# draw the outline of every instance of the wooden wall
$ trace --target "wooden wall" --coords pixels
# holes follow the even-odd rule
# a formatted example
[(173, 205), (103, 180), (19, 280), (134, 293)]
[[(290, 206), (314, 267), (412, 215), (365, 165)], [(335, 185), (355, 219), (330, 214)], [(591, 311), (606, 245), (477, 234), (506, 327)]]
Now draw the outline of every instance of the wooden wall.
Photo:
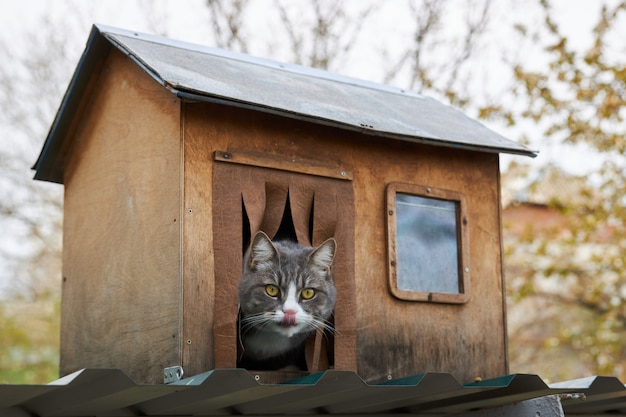
[[(187, 376), (206, 371), (225, 361), (216, 357), (216, 330), (222, 336), (232, 334), (229, 328), (223, 333), (219, 323), (233, 323), (233, 318), (220, 317), (215, 298), (232, 297), (235, 285), (225, 290), (215, 272), (215, 254), (225, 252), (212, 235), (226, 214), (214, 211), (214, 151), (253, 155), (311, 174), (336, 167), (350, 175), (353, 228), (343, 232), (350, 240), (353, 284), (342, 287), (354, 293), (336, 312), (343, 326), (338, 351), (346, 356), (334, 359), (339, 368), (356, 370), (366, 381), (377, 382), (427, 371), (450, 372), (463, 382), (502, 375), (507, 372), (505, 315), (501, 271), (499, 180), (498, 155), (422, 145), (387, 139), (253, 111), (207, 103), (182, 103), (114, 49), (101, 72), (93, 75), (91, 94), (82, 113), (76, 116), (74, 137), (65, 170), (64, 272), (62, 317), (61, 374), (85, 367), (119, 367), (140, 383), (162, 382), (163, 367), (182, 364)], [(398, 300), (389, 292), (386, 228), (385, 189), (390, 182), (402, 182), (456, 191), (465, 194), (470, 240), (471, 299), (465, 304), (443, 304)], [(241, 237), (232, 238), (237, 242), (233, 251), (241, 251)]]
[[(424, 371), (437, 371), (451, 373), (465, 383), (477, 377), (493, 377), (506, 374), (506, 336), (502, 279), (499, 213), (499, 172), (497, 155), (485, 154), (399, 142), (384, 142), (379, 139), (362, 137), (352, 154), (355, 161), (354, 178), (356, 209), (356, 241), (364, 244), (356, 244), (355, 263), (357, 282), (359, 374), (369, 380), (378, 381)], [(392, 297), (388, 290), (385, 239), (385, 184), (394, 181), (406, 182), (456, 191), (466, 195), (469, 228), (471, 297), (466, 304), (445, 304), (403, 301)]]
[(64, 176), (65, 191), (61, 353), (61, 375), (86, 367), (114, 367), (122, 369), (139, 383), (162, 383), (164, 366), (180, 365), (181, 282), (180, 277), (180, 201), (181, 195), (180, 104), (172, 95), (150, 79), (126, 57), (114, 50), (109, 56), (101, 73), (92, 76), (93, 91), (81, 114), (76, 115), (76, 129)]
[[(186, 152), (185, 206), (194, 206), (193, 214), (187, 215), (203, 227), (185, 227), (186, 256), (201, 260), (199, 250), (211, 253), (211, 238), (202, 231), (220, 218), (211, 218), (211, 197), (209, 190), (212, 151), (251, 153), (299, 163), (304, 167), (325, 161), (326, 165), (343, 167), (351, 173), (354, 196), (354, 256), (356, 341), (358, 374), (370, 381), (379, 381), (425, 371), (450, 372), (464, 381), (501, 375), (506, 372), (506, 345), (503, 292), (500, 265), (499, 182), (498, 156), (494, 155), (387, 140), (272, 115), (205, 103), (185, 105), (185, 144), (195, 153)], [(469, 303), (452, 305), (402, 301), (393, 297), (389, 291), (387, 273), (385, 190), (387, 184), (394, 181), (413, 183), (461, 192), (466, 196), (471, 247), (470, 258), (472, 295)], [(209, 256), (194, 266), (185, 260), (186, 282), (192, 276), (218, 279), (212, 275), (212, 261)], [(185, 346), (190, 367), (199, 357), (206, 358), (203, 367), (210, 370), (213, 357), (210, 352), (203, 353), (192, 345)], [(212, 329), (202, 327), (202, 344), (212, 344)], [(205, 301), (201, 317), (210, 318), (211, 301)], [(214, 288), (215, 282), (207, 283), (198, 278), (197, 282)], [(199, 329), (192, 321), (186, 321), (189, 329)], [(193, 312), (198, 310), (186, 304)]]

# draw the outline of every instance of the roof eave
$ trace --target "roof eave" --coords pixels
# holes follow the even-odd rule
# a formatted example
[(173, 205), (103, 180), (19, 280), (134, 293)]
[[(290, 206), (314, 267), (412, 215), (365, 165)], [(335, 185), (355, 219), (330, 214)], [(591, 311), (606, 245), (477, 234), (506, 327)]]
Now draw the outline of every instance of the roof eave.
[(262, 106), (252, 103), (236, 101), (224, 97), (214, 96), (203, 94), (193, 91), (187, 91), (183, 89), (177, 89), (170, 86), (170, 90), (180, 99), (193, 101), (206, 102), (230, 106), (267, 113), (328, 126), (374, 136), (440, 147), (468, 150), (469, 151), (526, 156), (534, 158), (538, 155), (538, 151), (533, 150), (523, 147), (518, 148), (487, 146), (478, 145), (425, 137), (407, 135), (355, 125), (334, 120), (316, 117), (301, 113), (291, 112), (278, 108), (274, 108)]
[(80, 102), (95, 69), (103, 63), (112, 45), (102, 35), (98, 27), (94, 25), (91, 30), (86, 46), (62, 100), (38, 158), (32, 168), (35, 172), (34, 179), (59, 183), (63, 183), (64, 160), (65, 152), (69, 146), (65, 139), (70, 133), (71, 125), (76, 114), (80, 112)]

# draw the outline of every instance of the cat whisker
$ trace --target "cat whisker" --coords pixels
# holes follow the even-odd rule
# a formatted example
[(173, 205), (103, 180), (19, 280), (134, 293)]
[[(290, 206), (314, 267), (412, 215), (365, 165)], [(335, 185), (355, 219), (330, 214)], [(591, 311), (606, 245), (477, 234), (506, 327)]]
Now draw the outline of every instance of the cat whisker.
[(312, 317), (307, 320), (305, 324), (311, 329), (316, 331), (320, 331), (325, 334), (335, 334), (335, 330), (329, 321), (320, 319), (315, 317)]
[(240, 323), (240, 327), (243, 335), (244, 334), (254, 329), (258, 331), (265, 327), (269, 325), (273, 322), (273, 315), (269, 318), (267, 313), (258, 313), (260, 314), (251, 315), (242, 319)]

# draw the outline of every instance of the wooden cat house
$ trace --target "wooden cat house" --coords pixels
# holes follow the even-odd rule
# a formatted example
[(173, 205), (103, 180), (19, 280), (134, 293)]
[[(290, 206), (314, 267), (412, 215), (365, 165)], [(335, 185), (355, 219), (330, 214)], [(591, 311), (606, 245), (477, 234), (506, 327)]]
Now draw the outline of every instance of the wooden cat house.
[[(164, 368), (179, 366), (188, 376), (216, 368), (236, 368), (238, 351), (237, 288), (242, 268), (242, 255), (255, 231), (262, 230), (270, 236), (288, 236), (310, 246), (334, 236), (338, 247), (333, 267), (337, 296), (334, 337), (313, 348), (314, 371), (327, 368), (352, 370), (368, 382), (383, 381), (426, 371), (449, 372), (462, 381), (498, 376), (507, 373), (507, 347), (501, 240), (499, 152), (535, 156), (532, 151), (493, 132), (454, 109), (419, 94), (324, 72), (103, 26), (94, 26), (36, 165), (36, 179), (65, 184), (62, 296), (61, 374), (84, 368), (119, 367), (138, 383), (162, 382)], [(278, 371), (258, 374), (261, 381), (275, 381), (287, 378)]]

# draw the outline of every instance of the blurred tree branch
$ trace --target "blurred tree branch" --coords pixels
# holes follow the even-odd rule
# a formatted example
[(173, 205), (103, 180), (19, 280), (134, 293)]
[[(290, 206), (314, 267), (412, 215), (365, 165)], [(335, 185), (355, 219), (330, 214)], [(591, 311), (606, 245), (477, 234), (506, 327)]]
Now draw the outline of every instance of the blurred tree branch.
[(0, 162), (4, 172), (0, 179), (0, 227), (3, 231), (0, 241), (0, 261), (3, 266), (0, 273), (0, 332), (4, 341), (0, 344), (0, 380), (15, 383), (47, 382), (57, 377), (58, 361), (60, 288), (61, 277), (62, 207), (63, 189), (60, 185), (33, 181), (30, 167), (34, 164), (70, 76), (72, 65), (70, 56), (77, 57), (79, 52), (69, 53), (68, 33), (56, 30), (53, 22), (45, 18), (37, 32), (31, 32), (25, 42), (34, 46), (25, 48), (4, 40), (0, 43), (0, 59), (6, 63), (0, 72), (0, 139), (3, 143), (0, 153)]

